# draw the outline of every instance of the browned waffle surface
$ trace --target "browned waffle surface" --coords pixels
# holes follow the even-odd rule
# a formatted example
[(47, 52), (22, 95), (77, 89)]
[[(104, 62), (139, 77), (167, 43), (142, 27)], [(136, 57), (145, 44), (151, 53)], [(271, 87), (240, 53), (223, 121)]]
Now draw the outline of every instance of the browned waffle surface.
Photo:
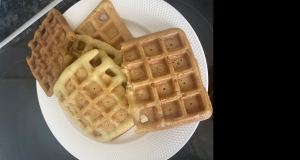
[[(175, 28), (169, 29), (143, 36), (133, 40), (123, 43), (121, 50), (123, 54), (123, 67), (128, 79), (126, 94), (129, 105), (129, 112), (132, 114), (134, 122), (137, 128), (136, 133), (150, 132), (170, 128), (176, 127), (194, 122), (198, 122), (209, 118), (212, 114), (212, 108), (210, 100), (206, 90), (203, 85), (198, 64), (195, 58), (187, 37), (181, 29)], [(146, 120), (142, 118), (146, 115)]]
[[(125, 87), (127, 80), (126, 75), (121, 71), (121, 67), (114, 63), (114, 61), (102, 50), (94, 49), (81, 56), (69, 66), (66, 68), (57, 81), (54, 87), (54, 92), (58, 100), (60, 105), (68, 114), (72, 121), (82, 129), (83, 133), (99, 142), (107, 142), (111, 141), (131, 128), (134, 124), (131, 116), (128, 112), (128, 103), (125, 94)], [(100, 62), (97, 66), (92, 65), (90, 61), (96, 57), (98, 57)]]
[(72, 57), (68, 53), (68, 46), (71, 46), (72, 41), (76, 41), (77, 38), (65, 19), (59, 11), (54, 8), (48, 12), (46, 17), (42, 23), (36, 31), (32, 40), (28, 44), (32, 52), (31, 56), (26, 57), (27, 62), (33, 75), (38, 82), (45, 93), (49, 97), (53, 95), (53, 87), (57, 79), (62, 72), (72, 61)]
[(102, 0), (98, 5), (88, 16), (75, 30), (76, 33), (83, 35), (89, 35), (94, 38), (105, 42), (111, 45), (117, 49), (120, 50), (122, 42), (127, 41), (133, 38), (133, 37), (128, 29), (116, 11), (112, 3), (108, 0)]

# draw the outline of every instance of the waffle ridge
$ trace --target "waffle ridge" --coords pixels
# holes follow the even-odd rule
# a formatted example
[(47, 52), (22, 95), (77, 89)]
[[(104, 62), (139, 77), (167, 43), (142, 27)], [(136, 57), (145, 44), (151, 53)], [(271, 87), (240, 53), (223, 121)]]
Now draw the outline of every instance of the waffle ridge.
[(27, 56), (26, 60), (34, 77), (39, 83), (41, 87), (45, 93), (49, 97), (53, 95), (53, 87), (57, 79), (62, 72), (72, 61), (72, 56), (68, 54), (68, 48), (72, 42), (77, 40), (75, 34), (69, 26), (67, 22), (60, 12), (53, 7), (48, 13), (46, 17), (43, 21), (39, 28), (35, 31), (33, 39), (29, 41), (28, 45), (31, 49), (32, 53), (31, 56)]
[[(125, 86), (127, 79), (125, 75), (121, 71), (121, 67), (114, 63), (113, 60), (102, 50), (94, 49), (89, 51), (80, 57), (69, 66), (66, 68), (57, 81), (54, 87), (54, 92), (58, 100), (60, 105), (68, 114), (71, 119), (82, 129), (83, 133), (99, 142), (110, 142), (128, 130), (133, 126), (133, 122), (132, 118), (128, 112), (128, 103), (125, 94)], [(90, 62), (96, 55), (101, 59), (101, 63), (94, 67)]]
[(88, 35), (92, 37), (93, 38), (103, 41), (111, 45), (117, 49), (120, 50), (122, 42), (127, 41), (133, 38), (132, 34), (130, 32), (118, 14), (114, 7), (113, 3), (109, 0), (102, 0), (98, 5), (88, 16), (75, 30), (75, 33), (82, 35)]
[(121, 52), (110, 45), (108, 43), (95, 39), (88, 35), (80, 35), (76, 34), (77, 40), (78, 41), (73, 42), (72, 45), (69, 50), (71, 56), (72, 55), (74, 59), (74, 60), (78, 59), (80, 56), (93, 49), (99, 49), (104, 50), (107, 55), (113, 59), (113, 60), (117, 65), (121, 66), (123, 60), (123, 56)]
[[(171, 28), (165, 30), (146, 35), (123, 43), (121, 50), (123, 54), (123, 70), (128, 78), (126, 94), (129, 105), (129, 111), (132, 116), (137, 129), (135, 133), (141, 133), (154, 131), (177, 127), (183, 125), (194, 122), (198, 122), (209, 118), (212, 113), (212, 107), (207, 92), (202, 83), (199, 67), (185, 33), (180, 28)], [(147, 117), (145, 121), (143, 115)]]

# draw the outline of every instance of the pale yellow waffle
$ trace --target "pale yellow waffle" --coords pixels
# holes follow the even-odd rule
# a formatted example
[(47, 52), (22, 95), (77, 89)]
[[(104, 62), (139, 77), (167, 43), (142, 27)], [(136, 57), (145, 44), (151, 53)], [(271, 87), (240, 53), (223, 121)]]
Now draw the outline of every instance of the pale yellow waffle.
[(77, 38), (65, 19), (59, 11), (54, 8), (50, 10), (40, 26), (35, 32), (34, 37), (28, 44), (32, 52), (31, 56), (26, 57), (27, 62), (33, 75), (38, 82), (45, 93), (49, 97), (53, 95), (53, 87), (56, 81), (62, 72), (72, 61), (72, 56), (68, 54), (68, 47), (71, 45), (72, 41), (76, 41)]
[[(121, 52), (123, 53), (123, 63), (124, 71), (128, 78), (126, 93), (129, 105), (129, 112), (132, 116), (137, 129), (135, 132), (138, 133), (148, 132), (177, 127), (194, 122), (198, 122), (209, 118), (212, 114), (212, 106), (207, 92), (203, 85), (198, 64), (195, 58), (191, 47), (185, 34), (181, 29), (175, 28), (165, 30), (140, 37), (122, 44)], [(147, 116), (144, 121), (143, 116)]]
[[(125, 87), (127, 80), (126, 76), (122, 72), (120, 66), (116, 65), (112, 59), (102, 50), (92, 49), (94, 50), (89, 51), (81, 56), (69, 66), (65, 69), (57, 81), (54, 87), (54, 92), (58, 100), (61, 107), (67, 112), (69, 116), (82, 130), (85, 134), (99, 142), (107, 142), (111, 141), (125, 132), (133, 126), (133, 121), (128, 112), (128, 103), (125, 94)], [(98, 66), (91, 66), (90, 61), (97, 56), (100, 58), (101, 62)]]
[[(93, 49), (100, 49), (105, 51), (109, 57), (111, 57), (114, 61), (114, 62), (120, 66), (121, 66), (123, 60), (123, 56), (120, 51), (121, 50), (118, 50), (113, 47), (105, 42), (95, 39), (87, 35), (76, 35), (76, 36), (78, 40), (72, 43), (72, 45), (70, 48), (70, 55), (72, 55), (73, 56), (75, 60), (88, 51), (92, 50)], [(97, 63), (97, 59), (93, 59), (93, 64), (93, 65), (97, 65), (95, 63)]]
[(120, 50), (122, 42), (127, 41), (133, 38), (132, 34), (130, 32), (116, 11), (112, 3), (108, 0), (102, 0), (98, 5), (88, 16), (75, 30), (75, 32), (81, 35), (89, 35), (94, 38), (105, 42), (111, 45), (117, 49)]

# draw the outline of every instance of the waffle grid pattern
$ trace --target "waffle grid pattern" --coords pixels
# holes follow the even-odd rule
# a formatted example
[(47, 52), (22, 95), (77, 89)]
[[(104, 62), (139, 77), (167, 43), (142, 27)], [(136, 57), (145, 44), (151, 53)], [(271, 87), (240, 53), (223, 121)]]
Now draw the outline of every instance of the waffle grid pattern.
[(62, 72), (72, 61), (72, 57), (68, 53), (68, 48), (71, 44), (71, 41), (75, 41), (77, 39), (75, 35), (71, 29), (68, 25), (66, 21), (59, 11), (53, 8), (49, 12), (47, 16), (37, 30), (34, 35), (34, 37), (28, 44), (32, 51), (31, 57), (27, 56), (26, 59), (29, 66), (33, 75), (39, 83), (48, 97), (53, 95), (53, 87), (57, 79)]
[(78, 41), (72, 43), (72, 45), (70, 48), (70, 53), (73, 57), (75, 59), (79, 58), (80, 56), (93, 49), (99, 49), (104, 50), (107, 55), (118, 65), (121, 66), (123, 60), (123, 56), (121, 52), (110, 45), (108, 43), (95, 39), (88, 35), (76, 35)]
[[(136, 132), (139, 133), (171, 128), (189, 123), (207, 119), (211, 114), (211, 105), (206, 91), (202, 83), (199, 70), (186, 36), (182, 30), (178, 29), (168, 29), (151, 35), (142, 37), (123, 44), (121, 52), (124, 53), (124, 63), (125, 71), (130, 83), (127, 95), (130, 107), (130, 113), (133, 114), (134, 121), (137, 128)], [(143, 114), (147, 117), (146, 122), (142, 121)]]
[[(124, 84), (126, 84), (126, 76), (121, 72), (121, 68), (112, 61), (103, 50), (98, 50), (96, 49), (85, 53), (89, 55), (84, 55), (79, 58), (79, 62), (76, 61), (69, 66), (63, 73), (55, 85), (54, 91), (59, 100), (60, 105), (66, 110), (73, 121), (80, 126), (84, 133), (96, 140), (100, 142), (108, 142), (112, 140), (129, 129), (134, 125), (131, 117), (128, 113), (128, 103), (125, 97), (125, 91)], [(92, 64), (84, 62), (98, 56), (102, 62), (98, 66), (94, 67)]]
[(125, 41), (127, 41), (133, 38), (133, 37), (116, 11), (112, 3), (108, 0), (104, 0), (99, 3), (99, 4), (94, 10), (75, 30), (76, 33), (83, 35), (88, 35), (94, 38), (105, 42), (111, 45), (117, 49), (120, 50), (121, 46), (120, 44)]

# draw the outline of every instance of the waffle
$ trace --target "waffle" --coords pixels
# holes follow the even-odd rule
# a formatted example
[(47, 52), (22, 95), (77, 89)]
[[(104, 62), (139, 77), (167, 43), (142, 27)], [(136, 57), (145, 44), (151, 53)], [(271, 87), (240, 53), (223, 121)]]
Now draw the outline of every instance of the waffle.
[[(123, 56), (121, 52), (110, 45), (104, 42), (93, 38), (87, 35), (76, 35), (76, 36), (78, 40), (72, 43), (72, 46), (71, 46), (69, 51), (71, 56), (73, 56), (75, 60), (88, 51), (94, 49), (100, 49), (105, 51), (108, 55), (110, 57), (114, 60), (114, 62), (120, 66), (123, 60)], [(97, 59), (93, 59), (93, 61), (92, 65), (97, 65)]]
[(60, 12), (53, 7), (48, 13), (46, 17), (41, 24), (34, 34), (34, 37), (28, 44), (32, 52), (31, 56), (26, 57), (27, 64), (28, 64), (33, 75), (38, 82), (45, 93), (49, 97), (53, 95), (53, 87), (57, 79), (62, 72), (72, 61), (72, 56), (68, 55), (68, 47), (72, 42), (77, 40), (75, 34), (69, 26), (67, 22)]
[[(72, 121), (82, 129), (83, 133), (99, 142), (107, 142), (111, 141), (131, 128), (134, 124), (132, 118), (128, 112), (128, 103), (125, 94), (125, 87), (127, 80), (125, 74), (121, 71), (121, 67), (115, 64), (113, 61), (103, 50), (94, 49), (84, 54), (65, 69), (57, 81), (54, 87), (54, 92), (58, 100), (60, 105), (68, 114)], [(89, 62), (96, 56), (100, 58), (101, 62), (98, 66), (94, 67)]]
[(131, 114), (137, 129), (134, 131), (137, 133), (151, 132), (180, 126), (194, 122), (198, 122), (209, 118), (212, 114), (212, 106), (207, 92), (202, 83), (199, 67), (193, 53), (192, 49), (184, 32), (178, 28), (171, 28), (162, 31), (146, 35), (123, 43), (121, 50), (123, 54), (123, 63), (124, 71), (128, 79), (126, 94), (129, 105), (129, 113)]
[(94, 38), (105, 42), (111, 45), (117, 49), (120, 50), (121, 46), (120, 44), (125, 41), (127, 41), (133, 38), (133, 37), (128, 29), (116, 11), (112, 3), (108, 0), (102, 0), (98, 5), (88, 16), (75, 30), (75, 33), (82, 35), (89, 35)]

